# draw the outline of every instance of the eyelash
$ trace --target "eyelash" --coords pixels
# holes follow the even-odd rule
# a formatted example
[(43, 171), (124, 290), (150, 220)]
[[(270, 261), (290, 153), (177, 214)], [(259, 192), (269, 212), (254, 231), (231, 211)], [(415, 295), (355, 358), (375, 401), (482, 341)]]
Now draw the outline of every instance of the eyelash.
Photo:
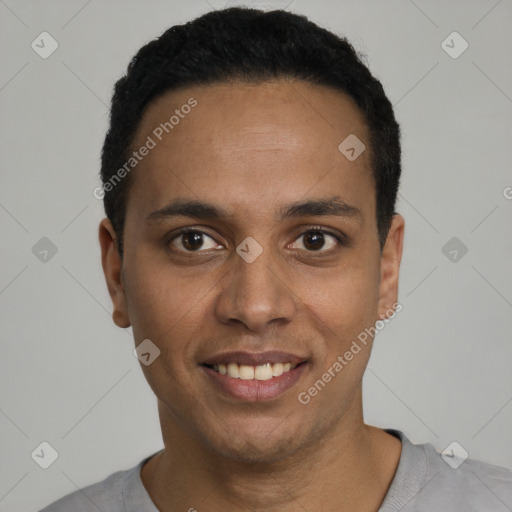
[[(318, 233), (319, 232), (325, 235), (332, 236), (337, 242), (337, 248), (348, 245), (348, 238), (343, 234), (340, 235), (329, 230), (321, 226), (312, 226), (298, 236), (296, 240), (312, 232)], [(204, 234), (214, 240), (214, 238), (206, 232), (194, 227), (186, 227), (181, 229), (166, 240), (166, 245), (170, 245), (173, 241), (183, 235), (191, 232)], [(332, 248), (326, 251), (318, 250), (320, 251), (305, 251), (314, 254), (329, 254), (336, 248)], [(198, 251), (190, 251), (184, 250), (178, 252), (184, 252), (190, 254), (204, 252), (199, 249)]]

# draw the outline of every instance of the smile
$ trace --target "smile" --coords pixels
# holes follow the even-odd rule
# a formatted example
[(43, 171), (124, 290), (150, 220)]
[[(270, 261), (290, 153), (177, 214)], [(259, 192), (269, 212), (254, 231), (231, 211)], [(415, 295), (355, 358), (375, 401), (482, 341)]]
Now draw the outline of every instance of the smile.
[(254, 380), (265, 381), (280, 376), (284, 373), (288, 372), (298, 366), (289, 362), (285, 363), (275, 363), (273, 364), (269, 362), (261, 365), (255, 366), (240, 364), (234, 362), (226, 364), (215, 364), (210, 366), (217, 372), (232, 378), (247, 380)]
[(211, 356), (200, 365), (209, 384), (220, 393), (237, 401), (258, 402), (276, 399), (295, 386), (298, 382), (310, 369), (310, 361), (308, 357), (280, 351), (270, 351), (259, 353), (251, 353), (243, 351), (236, 352), (226, 352)]

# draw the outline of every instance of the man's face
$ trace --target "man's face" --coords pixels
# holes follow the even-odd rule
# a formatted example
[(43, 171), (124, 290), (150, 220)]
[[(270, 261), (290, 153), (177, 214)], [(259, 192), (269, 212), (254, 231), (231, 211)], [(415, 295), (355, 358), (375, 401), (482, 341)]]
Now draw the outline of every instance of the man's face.
[[(216, 453), (244, 460), (271, 460), (297, 452), (328, 432), (359, 417), (362, 377), (370, 354), (371, 340), (306, 405), (298, 399), (348, 350), (354, 340), (396, 302), (396, 283), (401, 247), (380, 253), (377, 234), (375, 186), (370, 167), (369, 131), (358, 108), (340, 92), (301, 82), (276, 81), (262, 85), (224, 84), (192, 87), (166, 94), (148, 107), (138, 129), (133, 150), (145, 145), (149, 136), (157, 143), (135, 168), (127, 201), (121, 278), (113, 271), (110, 287), (118, 326), (132, 325), (136, 344), (149, 338), (162, 352), (149, 366), (141, 366), (167, 421)], [(219, 210), (219, 216), (211, 216), (211, 209), (201, 209), (202, 214), (171, 215), (167, 205), (197, 201)], [(366, 145), (366, 150), (352, 162), (337, 147), (352, 133)], [(250, 378), (252, 367), (265, 380), (234, 378), (216, 371), (231, 363), (230, 374), (236, 375), (236, 363), (245, 363), (240, 372)], [(154, 131), (180, 109), (180, 120), (159, 140)], [(108, 268), (121, 264), (111, 244)], [(181, 109), (192, 97), (198, 102), (192, 109)], [(289, 362), (292, 369), (270, 379), (268, 372), (281, 373)], [(314, 200), (326, 203), (307, 208), (299, 206)], [(193, 227), (193, 233), (178, 235), (180, 229)], [(328, 201), (339, 208), (326, 208)]]

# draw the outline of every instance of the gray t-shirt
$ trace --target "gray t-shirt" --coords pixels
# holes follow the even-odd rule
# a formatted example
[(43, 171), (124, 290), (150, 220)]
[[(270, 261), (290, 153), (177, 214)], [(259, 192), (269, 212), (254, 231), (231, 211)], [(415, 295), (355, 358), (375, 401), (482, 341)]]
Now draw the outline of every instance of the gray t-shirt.
[[(400, 461), (390, 487), (378, 512), (512, 512), (512, 470), (470, 459), (466, 459), (458, 468), (454, 469), (441, 457), (432, 444), (412, 444), (401, 431), (394, 429), (384, 429), (389, 433), (400, 439), (402, 443), (402, 449)], [(113, 473), (104, 480), (74, 492), (49, 505), (39, 512), (159, 512), (142, 483), (140, 471), (144, 463), (159, 452), (155, 452), (130, 469)]]

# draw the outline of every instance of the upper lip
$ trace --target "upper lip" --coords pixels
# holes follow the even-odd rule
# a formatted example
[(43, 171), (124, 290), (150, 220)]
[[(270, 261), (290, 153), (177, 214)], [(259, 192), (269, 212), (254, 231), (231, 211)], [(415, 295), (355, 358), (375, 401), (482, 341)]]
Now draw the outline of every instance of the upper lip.
[(209, 365), (235, 363), (251, 366), (256, 366), (263, 365), (267, 363), (275, 364), (276, 363), (290, 363), (293, 365), (297, 365), (307, 360), (307, 358), (297, 355), (280, 351), (268, 351), (256, 353), (241, 351), (233, 351), (215, 354), (207, 359), (201, 364)]

